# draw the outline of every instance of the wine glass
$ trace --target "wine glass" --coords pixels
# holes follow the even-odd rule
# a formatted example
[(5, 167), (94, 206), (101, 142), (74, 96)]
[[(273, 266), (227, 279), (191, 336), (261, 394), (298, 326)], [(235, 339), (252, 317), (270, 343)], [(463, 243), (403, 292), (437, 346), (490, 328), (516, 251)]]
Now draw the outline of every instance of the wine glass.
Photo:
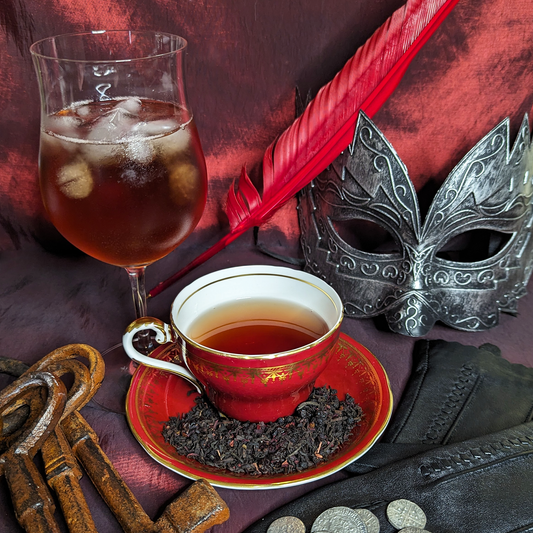
[[(188, 102), (184, 77), (184, 63), (187, 46), (186, 39), (163, 32), (116, 30), (68, 34), (46, 38), (35, 43), (30, 48), (39, 83), (41, 102), (41, 126), (39, 160), (40, 187), (44, 205), (52, 223), (67, 240), (87, 254), (106, 263), (124, 268), (129, 275), (137, 319), (146, 316), (145, 270), (147, 266), (170, 253), (193, 231), (203, 213), (207, 192), (207, 176), (205, 160), (196, 126)], [(145, 338), (138, 341), (145, 352), (150, 351), (149, 340)]]

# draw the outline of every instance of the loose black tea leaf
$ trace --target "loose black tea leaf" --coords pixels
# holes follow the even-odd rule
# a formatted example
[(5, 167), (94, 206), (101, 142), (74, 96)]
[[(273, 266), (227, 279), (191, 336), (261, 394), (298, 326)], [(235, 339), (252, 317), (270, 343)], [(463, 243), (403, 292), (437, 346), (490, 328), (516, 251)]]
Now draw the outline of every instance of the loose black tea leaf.
[(281, 418), (274, 422), (243, 422), (223, 417), (202, 397), (197, 397), (195, 407), (181, 417), (172, 417), (164, 425), (162, 433), (166, 441), (174, 447), (179, 454), (216, 468), (254, 476), (299, 472), (318, 465), (337, 452), (351, 435), (363, 416), (362, 409), (348, 393), (344, 401), (338, 399), (336, 390), (328, 387), (315, 388), (307, 400), (299, 405), (292, 416)]

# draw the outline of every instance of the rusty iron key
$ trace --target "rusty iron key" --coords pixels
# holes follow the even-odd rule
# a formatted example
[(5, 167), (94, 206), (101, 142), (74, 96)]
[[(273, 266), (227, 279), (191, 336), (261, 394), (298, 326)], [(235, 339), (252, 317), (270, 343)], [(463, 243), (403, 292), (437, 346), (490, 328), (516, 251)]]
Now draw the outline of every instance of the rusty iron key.
[[(81, 357), (88, 360), (89, 377), (85, 379), (90, 383), (89, 391), (81, 385), (75, 383), (80, 400), (75, 412), (68, 405), (60, 425), (76, 457), (126, 533), (197, 533), (202, 533), (214, 525), (222, 523), (229, 518), (229, 508), (209, 483), (204, 480), (198, 480), (169, 504), (155, 523), (151, 520), (99, 445), (98, 437), (78, 410), (89, 401), (99, 388), (104, 375), (104, 364), (99, 352), (86, 345), (69, 345), (56, 350), (34, 365), (30, 370), (47, 369), (64, 374), (66, 370), (60, 368), (64, 361)], [(61, 457), (64, 453), (56, 449), (54, 457)], [(48, 464), (52, 465), (54, 454), (50, 452), (50, 460)], [(69, 483), (74, 476), (68, 475)]]
[[(60, 363), (65, 360), (81, 356), (88, 360), (91, 386), (89, 392), (84, 391), (83, 400), (77, 410), (65, 416), (60, 424), (75, 454), (106, 503), (111, 510), (126, 533), (150, 532), (181, 533), (201, 533), (216, 524), (226, 521), (229, 516), (229, 509), (213, 488), (205, 481), (197, 481), (186, 491), (173, 500), (166, 508), (157, 522), (151, 520), (100, 446), (98, 437), (91, 427), (79, 412), (82, 406), (86, 404), (98, 390), (104, 377), (104, 362), (99, 352), (86, 345), (68, 345), (53, 352), (32, 368), (48, 368), (51, 362)], [(190, 504), (191, 493), (195, 495), (195, 505)]]
[[(43, 458), (48, 485), (55, 491), (62, 511), (70, 533), (97, 533), (95, 524), (79, 482), (83, 473), (59, 424), (43, 444), (41, 451)], [(52, 373), (58, 378), (70, 373), (74, 379), (69, 389), (67, 399), (62, 418), (81, 408), (89, 401), (91, 392), (94, 387), (98, 388), (104, 378), (104, 366), (99, 353), (92, 347), (82, 344), (64, 346), (51, 352), (36, 363), (27, 371), (44, 370)], [(83, 358), (87, 364), (77, 359)]]
[[(42, 445), (41, 452), (48, 484), (55, 492), (70, 533), (97, 533), (96, 527), (79, 482), (82, 476), (82, 472), (76, 459), (61, 428), (58, 424)], [(75, 380), (69, 389), (66, 404), (63, 411), (63, 417), (80, 408), (89, 400), (88, 396), (94, 384), (102, 383), (103, 375), (103, 365), (94, 363), (99, 356), (97, 351), (86, 345), (69, 345), (53, 351), (39, 361), (29, 369), (26, 365), (6, 358), (0, 358), (0, 371), (14, 375), (40, 370), (50, 372), (58, 378), (71, 373)], [(14, 412), (8, 420), (8, 424), (15, 428), (20, 422), (21, 417), (28, 409), (24, 410), (25, 405), (20, 403), (13, 408)], [(80, 357), (87, 360), (90, 368), (75, 358)], [(33, 395), (32, 402), (38, 404), (39, 395)], [(12, 441), (14, 435), (8, 435)]]
[[(189, 501), (190, 495), (188, 491), (178, 497), (167, 506), (159, 520), (155, 523), (151, 520), (100, 446), (98, 436), (79, 412), (75, 411), (62, 419), (61, 426), (75, 454), (104, 500), (119, 522), (126, 533), (137, 533), (141, 531), (148, 533), (181, 533), (186, 531), (192, 533), (201, 533), (213, 525), (224, 522), (229, 516), (229, 510), (224, 502), (207, 482), (197, 482), (190, 489), (198, 496), (195, 505), (191, 506)], [(92, 389), (85, 401), (89, 400), (97, 391), (101, 383), (93, 379)], [(97, 356), (92, 365), (103, 364)], [(90, 375), (99, 375), (96, 371)], [(185, 508), (189, 513), (187, 518)]]
[[(59, 424), (42, 446), (41, 453), (43, 458), (48, 485), (55, 491), (70, 533), (98, 533), (95, 524), (79, 482), (82, 476), (82, 472), (71, 448)], [(83, 403), (84, 396), (90, 389), (89, 369), (79, 361), (73, 359), (51, 364), (44, 367), (58, 377), (66, 373), (74, 374), (74, 383), (69, 392), (62, 419)], [(77, 393), (82, 390), (82, 394)]]
[(21, 377), (0, 392), (0, 413), (9, 412), (11, 407), (16, 404), (20, 405), (25, 398), (29, 401), (35, 389), (45, 389), (47, 393), (43, 409), (39, 416), (30, 416), (17, 433), (17, 437), (0, 457), (0, 474), (5, 476), (18, 522), (29, 533), (61, 533), (54, 517), (55, 507), (50, 493), (33, 460), (35, 454), (53, 431), (61, 419), (67, 396), (64, 384), (49, 372), (30, 372)]
[(61, 424), (74, 451), (84, 468), (126, 533), (161, 533), (202, 533), (214, 525), (222, 523), (229, 518), (229, 509), (225, 503), (211, 486), (205, 480), (198, 480), (183, 494), (174, 499), (164, 510), (159, 520), (154, 523), (141, 506), (98, 444), (98, 438), (96, 434), (79, 413), (75, 412), (64, 419)]

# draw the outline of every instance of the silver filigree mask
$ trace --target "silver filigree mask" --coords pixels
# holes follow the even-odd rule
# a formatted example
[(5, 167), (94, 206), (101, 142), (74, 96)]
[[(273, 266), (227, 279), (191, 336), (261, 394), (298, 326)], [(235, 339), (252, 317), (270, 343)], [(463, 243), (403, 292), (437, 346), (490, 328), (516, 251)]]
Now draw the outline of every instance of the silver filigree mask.
[[(511, 152), (509, 146), (509, 119), (504, 120), (482, 139), (451, 172), (434, 197), (422, 225), (418, 199), (406, 168), (388, 141), (367, 116), (360, 113), (353, 142), (339, 157), (300, 194), (298, 204), (301, 239), (307, 270), (329, 282), (344, 300), (346, 316), (362, 318), (384, 315), (391, 330), (408, 336), (419, 337), (427, 334), (437, 321), (462, 331), (482, 331), (498, 324), (500, 311), (516, 314), (518, 299), (526, 294), (526, 286), (531, 273), (533, 242), (531, 235), (533, 219), (533, 161), (528, 120), (526, 114)], [(487, 236), (488, 246), (486, 256), (457, 260), (445, 250), (465, 236)], [(395, 246), (380, 253), (359, 246), (353, 228), (362, 229), (354, 221), (372, 226), (370, 240), (377, 236), (376, 227), (386, 232)]]

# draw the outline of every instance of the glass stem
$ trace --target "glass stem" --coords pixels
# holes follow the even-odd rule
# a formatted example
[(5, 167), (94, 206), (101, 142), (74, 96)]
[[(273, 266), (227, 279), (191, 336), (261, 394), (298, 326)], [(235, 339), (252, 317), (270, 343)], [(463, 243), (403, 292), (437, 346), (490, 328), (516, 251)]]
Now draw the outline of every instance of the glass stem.
[(145, 289), (145, 273), (146, 269), (145, 265), (140, 267), (125, 267), (129, 277), (131, 287), (133, 300), (136, 316), (136, 318), (142, 318), (147, 316), (146, 292)]
[[(146, 266), (141, 266), (139, 267), (126, 267), (130, 282), (136, 317), (137, 319), (147, 317), (147, 303), (145, 285), (145, 276)], [(152, 350), (153, 346), (149, 330), (143, 330), (137, 334), (136, 341), (136, 348), (142, 353), (147, 354)]]

